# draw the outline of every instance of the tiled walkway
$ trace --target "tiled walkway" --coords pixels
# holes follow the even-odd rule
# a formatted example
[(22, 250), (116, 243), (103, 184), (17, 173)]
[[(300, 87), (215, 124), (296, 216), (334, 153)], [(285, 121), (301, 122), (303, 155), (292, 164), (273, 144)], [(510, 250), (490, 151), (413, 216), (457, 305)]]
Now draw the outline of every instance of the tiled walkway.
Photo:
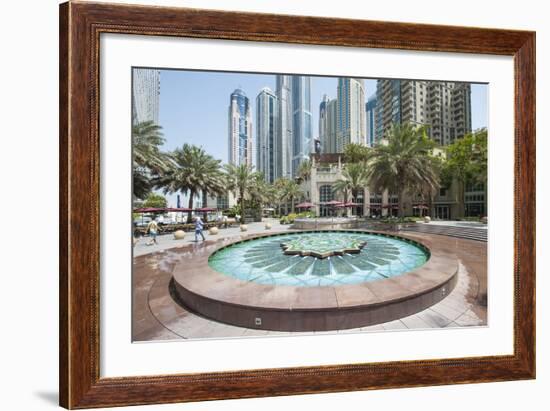
[[(174, 302), (167, 292), (172, 270), (176, 262), (189, 255), (171, 252), (168, 248), (175, 246), (168, 239), (159, 241), (159, 246), (140, 246), (144, 248), (160, 247), (158, 252), (141, 256), (134, 259), (134, 308), (133, 337), (135, 341), (168, 340), (194, 338), (218, 338), (287, 335), (313, 335), (317, 332), (299, 333), (290, 333), (242, 328), (213, 321), (189, 312)], [(457, 285), (450, 295), (440, 302), (419, 313), (390, 322), (357, 329), (342, 330), (338, 333), (361, 332), (371, 332), (389, 330), (420, 329), (473, 326), (482, 326), (487, 324), (486, 297), (486, 243), (441, 236), (431, 236), (444, 246), (453, 250), (461, 262), (460, 264)], [(248, 233), (265, 232), (264, 224), (250, 224)], [(224, 236), (242, 235), (237, 227), (222, 231)], [(280, 227), (274, 225), (273, 230), (287, 229), (288, 225)], [(426, 237), (430, 234), (408, 234), (411, 236)]]

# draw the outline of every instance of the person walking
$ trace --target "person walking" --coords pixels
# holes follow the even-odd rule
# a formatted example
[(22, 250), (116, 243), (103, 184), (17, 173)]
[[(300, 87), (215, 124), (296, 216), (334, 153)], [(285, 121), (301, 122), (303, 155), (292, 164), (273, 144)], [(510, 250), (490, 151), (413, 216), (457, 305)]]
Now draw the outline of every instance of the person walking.
[(157, 239), (158, 232), (160, 228), (156, 220), (151, 220), (147, 226), (147, 230), (151, 239), (147, 244), (149, 245), (158, 244)]
[(203, 234), (203, 223), (200, 217), (198, 217), (198, 216), (194, 218), (195, 226), (195, 242), (198, 242), (198, 235), (200, 235), (201, 236), (203, 241), (205, 241), (205, 238)]

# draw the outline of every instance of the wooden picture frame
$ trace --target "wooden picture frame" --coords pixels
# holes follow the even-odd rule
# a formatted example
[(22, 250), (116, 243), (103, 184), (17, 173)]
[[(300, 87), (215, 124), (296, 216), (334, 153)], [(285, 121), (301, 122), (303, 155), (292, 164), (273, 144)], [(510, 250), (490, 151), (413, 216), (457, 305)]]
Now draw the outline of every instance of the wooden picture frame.
[[(67, 408), (83, 408), (315, 393), (528, 379), (535, 378), (535, 32), (276, 15), (199, 10), (194, 9), (68, 2), (60, 5), (60, 384), (60, 405)], [(424, 360), (308, 367), (169, 375), (148, 377), (100, 378), (99, 361), (100, 346), (99, 329), (99, 235), (100, 231), (99, 210), (99, 62), (101, 33), (109, 33), (238, 40), (446, 52), (476, 53), (513, 56), (515, 77), (515, 116), (514, 351), (513, 355), (452, 359)]]

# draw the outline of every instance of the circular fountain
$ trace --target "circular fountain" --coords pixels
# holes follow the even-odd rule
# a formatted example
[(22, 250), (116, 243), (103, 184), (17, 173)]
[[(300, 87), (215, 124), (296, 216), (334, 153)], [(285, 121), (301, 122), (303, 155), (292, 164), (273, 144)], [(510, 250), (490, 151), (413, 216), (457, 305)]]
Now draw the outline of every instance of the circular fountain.
[(322, 230), (252, 236), (240, 240), (222, 243), (210, 250), (203, 250), (193, 257), (193, 264), (180, 264), (175, 267), (173, 280), (174, 294), (180, 303), (195, 312), (221, 322), (252, 328), (286, 331), (315, 331), (353, 328), (391, 321), (420, 311), (443, 299), (454, 288), (458, 263), (455, 258), (434, 246), (425, 244), (400, 236), (349, 230), (343, 231)]

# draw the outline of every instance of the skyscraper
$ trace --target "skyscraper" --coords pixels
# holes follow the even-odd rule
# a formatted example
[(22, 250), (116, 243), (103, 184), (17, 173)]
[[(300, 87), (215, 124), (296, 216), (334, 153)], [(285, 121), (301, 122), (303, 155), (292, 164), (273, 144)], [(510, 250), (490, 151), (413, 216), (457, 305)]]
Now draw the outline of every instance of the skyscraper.
[(228, 159), (229, 163), (237, 165), (245, 164), (252, 165), (253, 152), (252, 137), (252, 123), (249, 100), (243, 90), (237, 89), (230, 95), (230, 103), (228, 113), (228, 131), (229, 129)]
[(471, 131), (471, 89), (469, 84), (463, 83), (432, 81), (398, 80), (377, 80), (377, 103), (376, 114), (380, 121), (376, 125), (376, 140), (380, 139), (393, 123), (405, 123), (428, 126), (427, 130), (429, 134), (438, 144), (447, 145)]
[(257, 154), (256, 167), (258, 171), (263, 172), (266, 181), (272, 183), (277, 178), (281, 176), (280, 164), (281, 150), (280, 140), (278, 138), (277, 128), (278, 118), (278, 103), (277, 98), (273, 92), (267, 86), (261, 90), (256, 99), (256, 146)]
[(376, 140), (375, 136), (376, 128), (376, 108), (377, 102), (376, 95), (372, 95), (368, 100), (366, 104), (366, 127), (367, 145), (370, 147), (374, 146)]
[(160, 71), (151, 69), (134, 68), (132, 72), (132, 123), (135, 124), (152, 120), (155, 124), (159, 124), (159, 106), (160, 84)]
[(312, 126), (311, 99), (310, 93), (311, 87), (311, 78), (303, 76), (291, 76), (291, 94), (293, 115), (292, 120), (292, 176), (295, 176), (299, 166), (302, 162), (308, 159), (310, 154), (314, 149), (313, 145)]
[(322, 150), (324, 153), (328, 142), (327, 140), (328, 132), (328, 104), (330, 100), (325, 93), (321, 102), (319, 106), (319, 119), (318, 128), (319, 126), (318, 134), (319, 140), (321, 144)]
[(320, 140), (323, 153), (336, 153), (337, 117), (337, 99), (329, 99), (327, 95), (324, 95), (319, 110), (319, 140)]
[(339, 78), (337, 90), (338, 107), (337, 128), (338, 126), (337, 137), (337, 152), (343, 152), (346, 145), (350, 143), (361, 144), (366, 144), (366, 126), (365, 97), (364, 80), (356, 78)]
[(338, 103), (337, 99), (332, 99), (328, 102), (327, 109), (327, 138), (326, 136), (327, 143), (324, 153), (337, 153), (337, 131), (338, 109)]
[(278, 105), (278, 115), (277, 136), (278, 144), (281, 148), (280, 158), (277, 160), (280, 164), (280, 177), (288, 178), (292, 178), (292, 122), (293, 116), (291, 92), (291, 76), (281, 75), (276, 75), (276, 94)]

